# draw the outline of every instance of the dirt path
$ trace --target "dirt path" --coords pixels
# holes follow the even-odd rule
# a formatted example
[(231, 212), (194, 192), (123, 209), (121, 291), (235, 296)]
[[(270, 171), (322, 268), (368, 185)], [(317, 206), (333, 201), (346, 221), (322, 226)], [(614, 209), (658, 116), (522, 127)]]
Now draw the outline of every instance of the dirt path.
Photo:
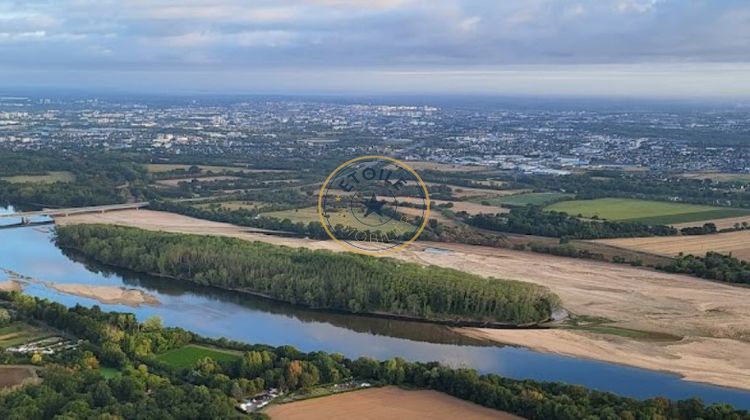
[[(559, 353), (678, 373), (690, 379), (750, 389), (750, 288), (737, 287), (681, 275), (668, 274), (622, 265), (470, 245), (418, 242), (406, 250), (392, 256), (405, 260), (453, 268), (485, 276), (521, 280), (547, 286), (561, 298), (565, 307), (574, 314), (608, 318), (617, 326), (639, 330), (674, 334), (685, 338), (678, 343), (645, 342), (629, 338), (575, 331), (542, 330), (525, 333), (495, 330), (461, 329), (464, 333), (544, 351)], [(282, 245), (342, 251), (334, 242), (270, 236), (244, 232), (242, 227), (202, 220), (174, 214), (144, 210), (130, 210), (110, 213), (80, 215), (56, 220), (59, 224), (80, 223), (110, 223), (154, 230), (230, 236)]]

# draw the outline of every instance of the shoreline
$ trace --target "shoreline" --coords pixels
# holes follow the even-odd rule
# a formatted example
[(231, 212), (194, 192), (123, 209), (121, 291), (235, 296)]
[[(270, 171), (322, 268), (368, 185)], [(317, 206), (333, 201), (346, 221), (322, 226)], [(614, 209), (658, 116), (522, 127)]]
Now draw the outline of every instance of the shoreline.
[(116, 304), (134, 307), (139, 307), (143, 305), (152, 306), (160, 305), (160, 301), (156, 297), (141, 290), (115, 286), (99, 286), (83, 284), (54, 284), (49, 287), (59, 292), (63, 293), (96, 300), (103, 304)]
[(472, 338), (486, 340), (494, 343), (522, 347), (538, 352), (605, 362), (625, 366), (677, 375), (683, 380), (745, 391), (750, 390), (750, 377), (745, 373), (750, 366), (745, 365), (737, 366), (736, 356), (750, 351), (750, 344), (728, 339), (720, 339), (701, 337), (687, 337), (671, 342), (655, 343), (561, 328), (542, 330), (494, 330), (478, 328), (451, 328), (456, 332)]
[[(675, 335), (685, 338), (677, 343), (656, 343), (607, 334), (561, 329), (509, 330), (470, 328), (457, 328), (462, 334), (470, 334), (490, 342), (522, 346), (536, 351), (597, 360), (681, 375), (686, 380), (750, 390), (750, 304), (750, 289), (712, 282), (684, 275), (667, 273), (616, 264), (472, 245), (418, 241), (409, 248), (389, 257), (418, 263), (452, 268), (487, 277), (499, 277), (543, 285), (559, 296), (568, 312), (607, 320), (607, 325), (647, 332)], [(240, 226), (194, 218), (177, 214), (142, 209), (138, 210), (73, 216), (56, 220), (62, 225), (73, 223), (100, 223), (136, 227), (141, 229), (194, 234), (227, 236), (285, 246), (344, 251), (331, 241), (279, 237), (252, 233)]]
[(24, 287), (29, 284), (37, 284), (61, 293), (92, 299), (97, 301), (102, 304), (111, 304), (138, 307), (142, 305), (156, 306), (161, 304), (158, 298), (140, 289), (112, 286), (93, 285), (76, 283), (56, 283), (33, 278), (16, 273), (6, 269), (0, 268), (0, 271), (3, 271), (10, 276), (6, 281), (0, 282), (0, 291), (13, 292), (19, 292), (23, 291)]
[[(309, 310), (360, 317), (386, 319), (414, 322), (438, 325), (454, 328), (512, 329), (510, 330), (543, 329), (551, 328), (547, 324), (553, 321), (550, 317), (543, 321), (521, 324), (505, 323), (492, 321), (448, 319), (433, 319), (381, 312), (352, 312), (335, 308), (316, 308), (275, 298), (266, 294), (240, 288), (231, 288), (208, 284), (203, 284), (177, 277), (148, 272), (140, 272), (127, 267), (104, 263), (86, 255), (79, 249), (73, 248), (63, 248), (79, 253), (83, 256), (105, 266), (129, 271), (138, 274), (151, 276), (157, 278), (177, 281), (233, 292), (237, 292), (272, 301), (282, 303)], [(561, 308), (555, 311), (565, 310)]]

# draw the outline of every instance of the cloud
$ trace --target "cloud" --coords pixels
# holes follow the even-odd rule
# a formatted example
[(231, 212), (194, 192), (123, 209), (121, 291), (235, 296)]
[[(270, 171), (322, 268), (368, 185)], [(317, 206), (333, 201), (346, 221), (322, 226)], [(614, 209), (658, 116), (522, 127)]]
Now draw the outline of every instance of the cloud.
[(417, 70), (487, 68), (515, 65), (552, 66), (699, 63), (747, 63), (750, 58), (750, 3), (743, 0), (502, 0), (253, 0), (101, 0), (11, 1), (0, 3), (0, 69), (36, 69), (49, 71), (89, 69), (106, 73), (123, 70), (195, 71), (257, 69), (280, 70), (312, 67), (331, 70), (408, 68)]

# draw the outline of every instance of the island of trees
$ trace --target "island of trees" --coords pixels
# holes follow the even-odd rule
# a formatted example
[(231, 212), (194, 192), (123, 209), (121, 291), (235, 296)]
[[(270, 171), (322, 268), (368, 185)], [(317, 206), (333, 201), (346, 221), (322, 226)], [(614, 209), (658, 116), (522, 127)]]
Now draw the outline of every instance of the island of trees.
[(498, 323), (520, 325), (537, 323), (548, 320), (560, 303), (559, 299), (545, 288), (524, 282), (485, 278), (455, 270), (360, 255), (284, 247), (226, 237), (190, 235), (147, 231), (134, 228), (104, 225), (73, 225), (58, 228), (56, 240), (59, 246), (77, 250), (98, 262), (139, 272), (233, 290), (239, 290), (291, 303), (322, 309), (410, 317), (436, 321), (463, 323)]
[[(292, 392), (340, 382), (349, 378), (368, 381), (375, 385), (394, 385), (432, 389), (488, 407), (516, 414), (529, 419), (547, 419), (576, 420), (586, 418), (619, 419), (750, 419), (750, 413), (722, 404), (706, 405), (698, 399), (674, 401), (663, 398), (654, 398), (642, 401), (573, 385), (509, 379), (498, 375), (481, 375), (471, 369), (452, 369), (436, 363), (412, 363), (399, 358), (384, 361), (362, 358), (351, 360), (341, 355), (322, 352), (303, 353), (291, 346), (275, 347), (204, 338), (182, 329), (163, 327), (157, 317), (139, 323), (132, 314), (102, 311), (96, 306), (89, 308), (77, 305), (69, 308), (61, 304), (16, 293), (0, 292), (0, 306), (8, 306), (16, 321), (48, 326), (80, 340), (74, 349), (40, 357), (7, 353), (0, 350), (0, 364), (37, 362), (43, 382), (0, 394), (0, 419), (81, 419), (85, 418), (164, 419), (217, 419), (246, 418), (233, 408), (238, 401), (270, 387)], [(234, 357), (223, 360), (205, 357), (186, 367), (164, 362), (159, 356), (170, 350), (183, 348), (191, 343), (234, 352)], [(254, 413), (251, 418), (266, 419), (264, 413)], [(104, 367), (115, 373), (103, 374)]]

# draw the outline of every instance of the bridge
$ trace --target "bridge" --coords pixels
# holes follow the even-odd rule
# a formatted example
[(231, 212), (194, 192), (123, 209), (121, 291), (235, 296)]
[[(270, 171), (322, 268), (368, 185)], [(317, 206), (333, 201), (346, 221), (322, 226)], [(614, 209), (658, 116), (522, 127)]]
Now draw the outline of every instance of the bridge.
[(20, 218), (23, 225), (29, 224), (32, 217), (46, 216), (51, 217), (63, 217), (78, 214), (96, 213), (143, 208), (148, 206), (150, 202), (139, 202), (133, 203), (93, 206), (70, 208), (50, 209), (46, 209), (39, 211), (20, 212), (8, 214), (0, 214), (0, 219), (5, 218)]

